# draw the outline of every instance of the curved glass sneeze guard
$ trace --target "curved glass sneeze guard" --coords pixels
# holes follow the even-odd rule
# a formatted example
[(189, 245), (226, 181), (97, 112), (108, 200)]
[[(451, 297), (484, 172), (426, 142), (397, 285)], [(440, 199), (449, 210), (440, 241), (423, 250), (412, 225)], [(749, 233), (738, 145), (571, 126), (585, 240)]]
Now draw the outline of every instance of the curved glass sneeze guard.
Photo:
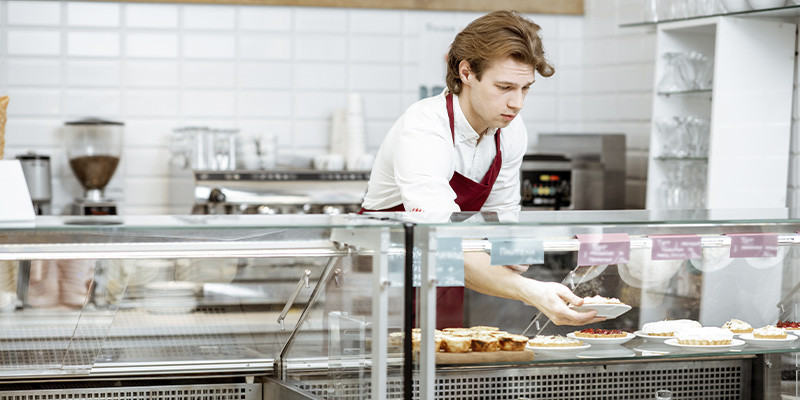
[[(403, 238), (396, 234), (396, 222), (344, 216), (253, 217), (249, 216), (163, 216), (155, 217), (71, 218), (39, 217), (34, 227), (0, 227), (0, 322), (4, 327), (0, 335), (0, 371), (8, 377), (90, 374), (237, 371), (262, 374), (271, 371), (320, 282), (351, 281), (353, 265), (373, 258), (360, 256), (361, 249), (370, 255), (381, 251), (369, 245), (380, 246)], [(312, 313), (302, 320), (304, 326), (318, 336), (326, 334), (327, 316)], [(363, 302), (348, 296), (335, 310), (348, 312), (354, 303), (363, 308)], [(315, 301), (330, 305), (324, 292)], [(369, 323), (369, 307), (360, 317)], [(371, 282), (357, 281), (368, 290)], [(315, 345), (328, 340), (311, 340)], [(385, 243), (373, 239), (386, 237)]]
[(795, 18), (800, 16), (800, 5), (788, 5), (783, 7), (748, 10), (736, 12), (721, 13), (717, 12), (705, 15), (698, 15), (684, 18), (670, 19), (661, 19), (657, 21), (645, 21), (620, 24), (620, 27), (640, 27), (653, 26), (664, 23), (668, 23), (682, 21), (688, 21), (714, 17), (727, 16), (743, 17), (766, 18)]

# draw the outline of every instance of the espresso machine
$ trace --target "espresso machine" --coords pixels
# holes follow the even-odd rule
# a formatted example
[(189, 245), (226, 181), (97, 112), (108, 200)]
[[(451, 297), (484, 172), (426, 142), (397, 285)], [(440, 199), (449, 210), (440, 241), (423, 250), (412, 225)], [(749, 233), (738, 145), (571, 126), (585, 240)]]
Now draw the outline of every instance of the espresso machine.
[(34, 208), (37, 215), (48, 215), (52, 213), (51, 205), (52, 195), (52, 188), (50, 162), (50, 156), (46, 155), (36, 154), (33, 151), (16, 157), (20, 162)]
[(84, 198), (76, 199), (73, 205), (73, 215), (117, 215), (117, 204), (104, 196), (104, 189), (111, 179), (119, 164), (122, 149), (123, 131), (124, 124), (120, 122), (91, 118), (76, 121), (66, 122), (64, 128), (64, 141), (69, 164), (74, 174), (84, 189)]

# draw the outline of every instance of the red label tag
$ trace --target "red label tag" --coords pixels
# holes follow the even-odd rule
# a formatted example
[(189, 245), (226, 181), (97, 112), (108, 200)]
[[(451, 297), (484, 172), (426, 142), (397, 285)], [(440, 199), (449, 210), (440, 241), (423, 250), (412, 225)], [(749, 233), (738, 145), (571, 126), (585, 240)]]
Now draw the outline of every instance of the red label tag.
[(651, 256), (652, 260), (684, 260), (702, 257), (702, 248), (701, 237), (697, 235), (654, 235), (649, 237), (652, 241), (652, 251)]
[(730, 258), (759, 258), (776, 257), (778, 250), (778, 235), (771, 233), (744, 233), (740, 234), (725, 234), (731, 238)]
[(578, 265), (600, 265), (628, 263), (630, 258), (630, 239), (628, 234), (624, 233), (616, 233), (612, 234), (578, 234), (576, 236), (580, 243), (578, 254)]

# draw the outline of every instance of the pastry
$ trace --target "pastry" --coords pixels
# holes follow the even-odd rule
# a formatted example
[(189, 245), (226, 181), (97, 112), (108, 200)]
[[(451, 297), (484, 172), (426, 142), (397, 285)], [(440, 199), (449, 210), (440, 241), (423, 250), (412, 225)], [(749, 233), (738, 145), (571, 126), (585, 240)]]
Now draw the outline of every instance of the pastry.
[(477, 335), (472, 338), (471, 346), (472, 352), (494, 352), (500, 350), (500, 344), (498, 339), (492, 336), (488, 335)]
[(528, 345), (535, 347), (575, 347), (583, 345), (583, 342), (577, 339), (575, 339), (558, 335), (538, 335), (528, 341)]
[(474, 326), (468, 329), (479, 332), (494, 332), (499, 331), (499, 327), (485, 326)]
[(779, 321), (776, 326), (779, 328), (782, 328), (786, 330), (800, 330), (800, 322), (790, 321), (786, 320), (788, 321)]
[(785, 329), (774, 326), (764, 326), (766, 327), (759, 328), (752, 331), (754, 338), (761, 339), (787, 339), (787, 333)]
[(577, 337), (592, 338), (616, 338), (623, 337), (627, 336), (627, 332), (619, 330), (613, 329), (599, 329), (592, 328), (579, 331), (575, 331), (573, 334)]
[(522, 335), (510, 334), (507, 333), (503, 335), (494, 335), (499, 340), (500, 350), (507, 351), (523, 351), (529, 339), (528, 337)]
[(749, 333), (753, 331), (753, 327), (746, 322), (736, 319), (732, 319), (723, 324), (722, 328), (728, 329), (735, 334)]
[(471, 349), (472, 345), (472, 337), (457, 336), (447, 335), (442, 335), (442, 341), (443, 341), (441, 346), (444, 351), (450, 353), (466, 353)]
[(730, 345), (732, 342), (733, 334), (730, 330), (716, 327), (703, 327), (699, 328), (693, 328), (683, 329), (677, 332), (675, 336), (679, 344), (686, 345)]
[(647, 335), (654, 336), (661, 336), (670, 337), (675, 335), (675, 333), (683, 329), (692, 328), (700, 328), (701, 324), (697, 321), (685, 319), (681, 319), (679, 320), (669, 320), (646, 323), (642, 328), (642, 332)]

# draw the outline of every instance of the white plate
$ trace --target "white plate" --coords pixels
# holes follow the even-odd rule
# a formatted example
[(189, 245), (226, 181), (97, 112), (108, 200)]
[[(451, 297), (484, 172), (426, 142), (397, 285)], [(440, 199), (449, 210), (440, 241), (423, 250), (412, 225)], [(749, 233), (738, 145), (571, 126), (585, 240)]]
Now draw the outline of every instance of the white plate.
[(636, 336), (630, 333), (626, 333), (626, 336), (622, 337), (610, 338), (594, 338), (578, 337), (573, 332), (567, 334), (567, 337), (583, 341), (587, 343), (598, 345), (617, 345), (625, 343), (631, 340)]
[(612, 348), (603, 348), (593, 349), (587, 350), (577, 354), (576, 357), (581, 358), (604, 358), (627, 357), (635, 357), (635, 351), (620, 346), (616, 346)]
[(659, 343), (663, 343), (667, 340), (675, 337), (673, 336), (663, 336), (649, 335), (641, 331), (635, 331), (634, 334), (635, 335), (642, 338), (646, 339), (647, 341)]
[(746, 343), (742, 340), (738, 339), (732, 339), (731, 345), (689, 345), (679, 344), (676, 338), (665, 341), (664, 343), (668, 345), (677, 347), (692, 351), (721, 351), (728, 350), (734, 347), (743, 345)]
[(580, 312), (584, 312), (592, 310), (597, 310), (597, 317), (604, 317), (608, 319), (615, 318), (630, 310), (632, 307), (628, 305), (624, 304), (587, 304), (589, 305), (576, 306), (570, 305), (569, 307), (574, 310)]
[(590, 347), (590, 344), (585, 343), (579, 346), (547, 347), (543, 347), (527, 345), (526, 348), (529, 349), (534, 350), (534, 352), (545, 352), (562, 353), (566, 353), (572, 351), (577, 351), (586, 349)]
[(743, 340), (747, 343), (751, 345), (761, 346), (766, 347), (785, 347), (798, 338), (798, 337), (792, 334), (787, 334), (787, 337), (783, 339), (771, 339), (755, 338), (752, 333), (748, 333), (739, 335), (739, 338)]

